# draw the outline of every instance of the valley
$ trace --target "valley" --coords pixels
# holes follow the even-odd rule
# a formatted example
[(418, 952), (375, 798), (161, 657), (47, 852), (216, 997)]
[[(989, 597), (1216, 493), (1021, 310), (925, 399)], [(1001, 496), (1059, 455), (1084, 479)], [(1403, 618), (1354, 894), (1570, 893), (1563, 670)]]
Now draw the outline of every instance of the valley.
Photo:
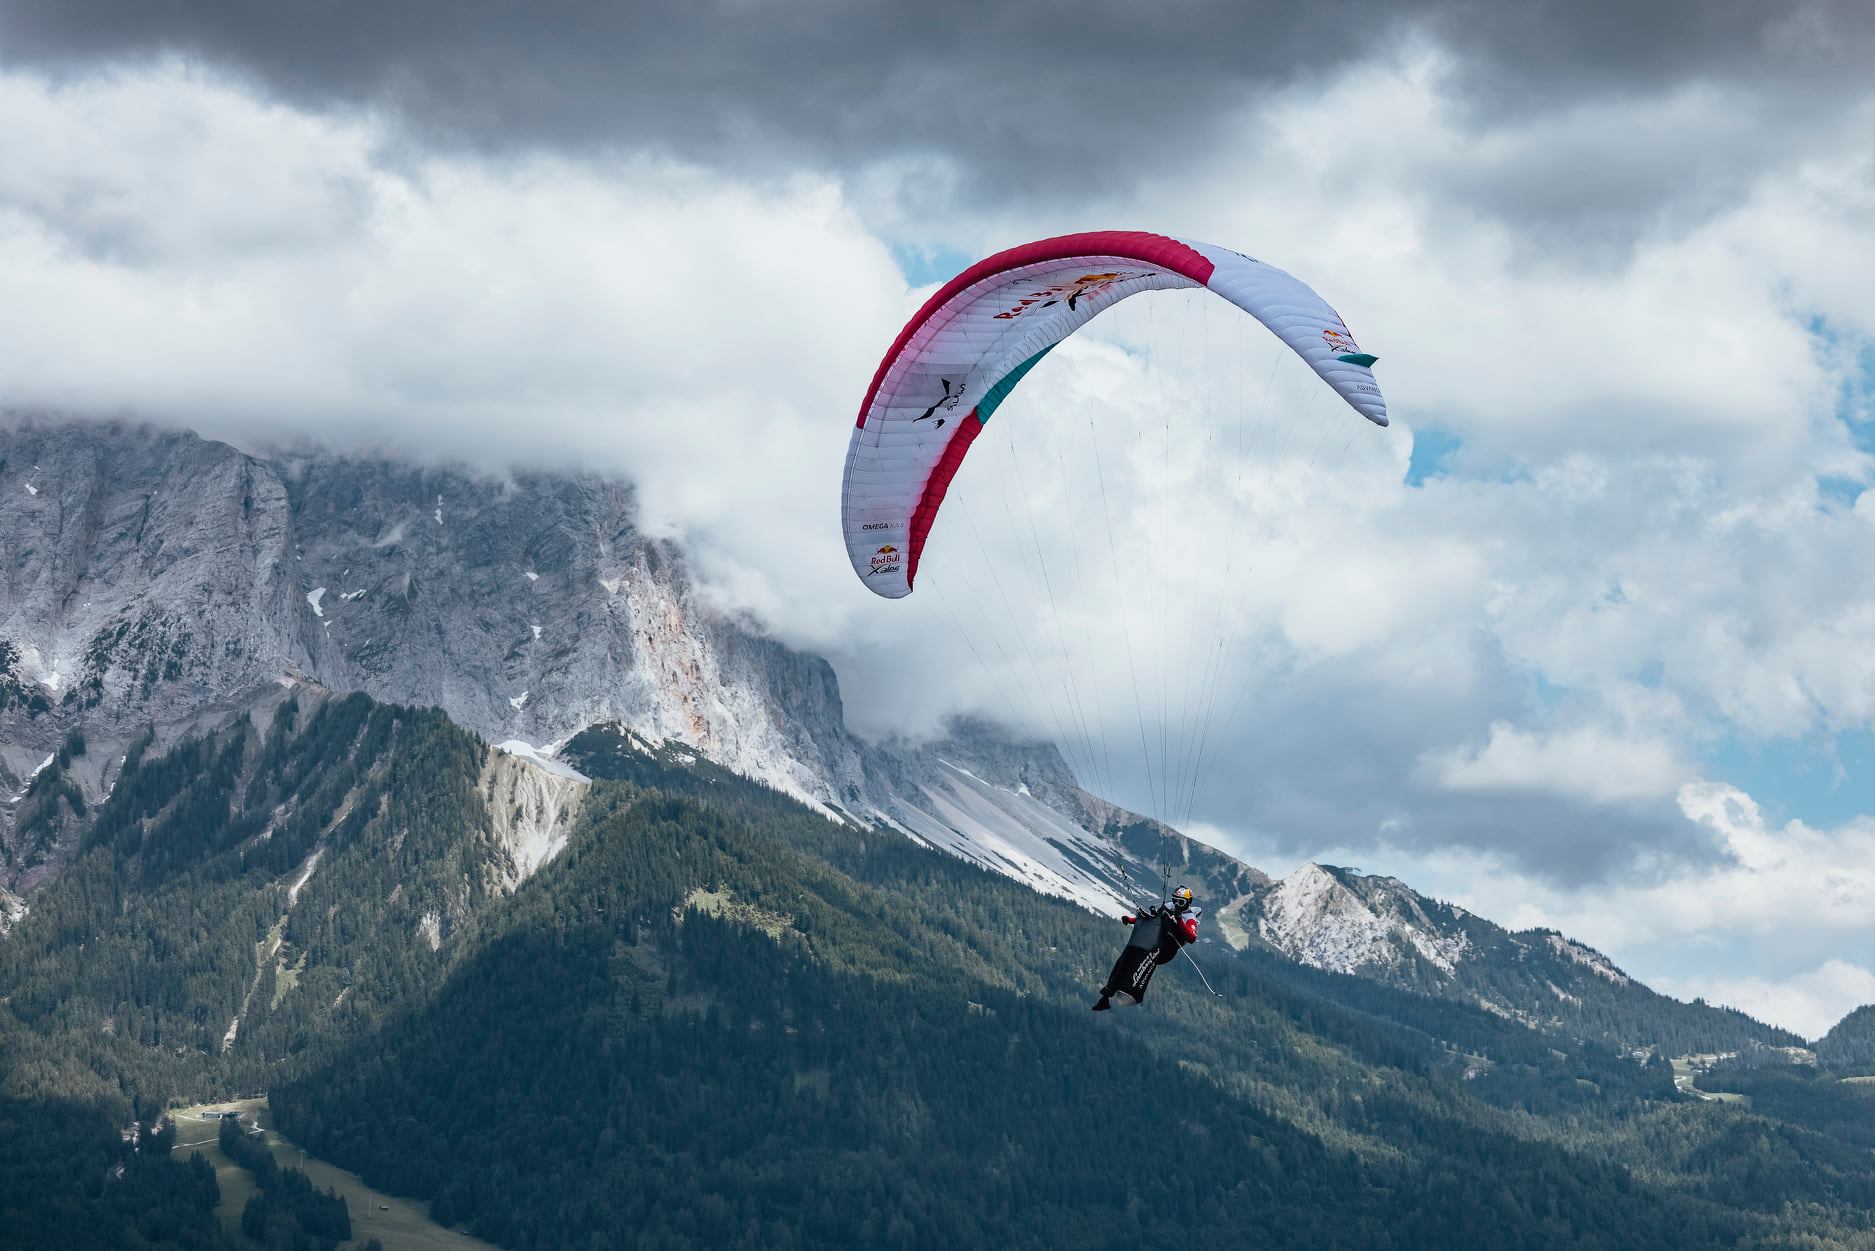
[(431, 1222), (423, 1204), (373, 1190), (354, 1174), (308, 1155), (274, 1128), (265, 1097), (210, 1101), (170, 1111), (179, 1132), (174, 1150), (184, 1155), (199, 1150), (210, 1161), (220, 1188), (219, 1220), (231, 1237), (239, 1233), (241, 1208), (256, 1191), (250, 1174), (221, 1153), (217, 1145), (218, 1122), (202, 1120), (202, 1114), (210, 1111), (238, 1113), (244, 1126), (255, 1127), (278, 1163), (305, 1171), (317, 1187), (334, 1190), (346, 1200), (353, 1224), (354, 1236), (341, 1246), (355, 1247), (377, 1238), (385, 1251), (493, 1251), (492, 1245)]

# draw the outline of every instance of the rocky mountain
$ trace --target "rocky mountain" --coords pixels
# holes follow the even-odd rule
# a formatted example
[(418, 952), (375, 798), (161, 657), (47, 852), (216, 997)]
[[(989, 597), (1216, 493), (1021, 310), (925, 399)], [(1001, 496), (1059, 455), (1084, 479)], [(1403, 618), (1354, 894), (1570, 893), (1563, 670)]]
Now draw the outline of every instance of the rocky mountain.
[(21, 420), (0, 428), (0, 882), (0, 927), (9, 926), (70, 854), (131, 753), (160, 754), (193, 735), (264, 717), (287, 691), (360, 692), (396, 705), (432, 706), (507, 753), (497, 776), (496, 834), (513, 841), (509, 885), (557, 854), (559, 816), (577, 809), (580, 769), (715, 768), (761, 783), (839, 821), (887, 828), (1038, 889), (1113, 915), (1158, 892), (1162, 868), (1193, 882), (1212, 903), (1220, 933), (1239, 949), (1253, 944), (1309, 966), (1464, 1001), (1521, 1022), (1630, 1046), (1709, 1051), (1784, 1040), (1745, 1018), (1666, 1000), (1629, 979), (1597, 953), (1554, 934), (1515, 934), (1388, 880), (1311, 864), (1279, 883), (1221, 853), (1084, 793), (1052, 746), (1015, 743), (986, 725), (958, 724), (938, 742), (873, 744), (848, 733), (832, 668), (710, 608), (691, 583), (678, 552), (637, 529), (630, 486), (606, 479), (518, 473), (499, 478), (387, 460), (308, 453), (259, 457), (194, 435), (133, 426)]
[(867, 744), (848, 733), (832, 668), (706, 607), (673, 549), (636, 529), (632, 489), (618, 481), (519, 474), (499, 479), (381, 460), (314, 455), (259, 457), (192, 435), (132, 426), (23, 421), (0, 430), (0, 781), (14, 801), (0, 809), (1, 886), (29, 890), (64, 854), (49, 826), (28, 838), (15, 819), (33, 774), (79, 724), (97, 748), (64, 775), (92, 800), (108, 792), (118, 750), (152, 726), (159, 745), (230, 718), (279, 681), (302, 681), (404, 704), (435, 706), (483, 737), (542, 757), (591, 724), (616, 724), (652, 744), (678, 744), (828, 813), (886, 825), (1049, 891), (1113, 912), (1125, 906), (1110, 844), (1086, 828), (1138, 822), (1083, 795), (1053, 748), (1011, 743), (982, 726), (961, 726), (939, 744)]
[(750, 776), (823, 803), (860, 778), (852, 744), (839, 728), (838, 694), (827, 666), (697, 610), (673, 553), (633, 529), (631, 490), (618, 482), (527, 477), (498, 481), (380, 461), (316, 457), (262, 459), (186, 434), (117, 426), (21, 424), (0, 445), (0, 657), (8, 747), (50, 746), (78, 711), (95, 734), (170, 722), (295, 673), (329, 686), (439, 707), (484, 738), (546, 742), (608, 717), (699, 746)]
[(1670, 1000), (1632, 979), (1598, 951), (1550, 930), (1511, 932), (1456, 905), (1427, 898), (1394, 878), (1309, 863), (1281, 880), (1253, 886), (1243, 898), (1221, 911), (1220, 928), (1232, 945), (1264, 947), (1317, 970), (1353, 975), (1471, 1004), (1535, 1028), (1599, 1039), (1612, 1045), (1676, 1055), (1697, 1051), (1801, 1046), (1802, 1039), (1732, 1011)]
[[(1200, 1214), (1215, 1231), (1256, 1230), (1255, 1246), (1850, 1246), (1875, 1216), (1875, 1176), (1856, 1144), (1675, 1092), (1670, 1065), (1363, 978), (1320, 972), (1261, 949), (1205, 958), (1218, 998), (1182, 968), (1165, 970), (1143, 1010), (1094, 1016), (1086, 1007), (1119, 936), (1109, 920), (893, 834), (824, 815), (678, 744), (592, 726), (545, 763), (492, 748), (436, 710), (384, 705), (301, 681), (271, 686), (245, 711), (161, 749), (145, 736), (113, 758), (111, 795), (86, 807), (74, 851), (0, 948), (0, 1245), (69, 1247), (63, 1229), (135, 1230), (87, 1245), (211, 1245), (163, 1238), (184, 1202), (206, 1214), (216, 1199), (157, 1169), (165, 1109), (264, 1089), (277, 1126), (314, 1157), (360, 1172), (374, 1187), (423, 1200), (434, 1220), (504, 1246), (815, 1247), (1138, 1242)], [(1137, 1106), (1179, 1126), (1194, 1146), (1177, 1169), (1115, 1169), (1114, 1143)], [(94, 742), (66, 739), (35, 783), (41, 800), (95, 760)]]
[[(24, 423), (0, 430), (0, 1120), (16, 1150), (0, 1163), (0, 1244), (55, 1228), (136, 1228), (142, 1246), (189, 1187), (142, 1158), (166, 1107), (263, 1089), (296, 1141), (502, 1246), (784, 1246), (1139, 1241), (1196, 1212), (1265, 1246), (1855, 1246), (1875, 1213), (1862, 1085), (1747, 1074), (1757, 1112), (1676, 1091), (1667, 1055), (1766, 1049), (1793, 1040), (1736, 1014), (1661, 998), (1560, 934), (1511, 932), (1389, 879), (1313, 864), (1280, 881), (1080, 790), (1054, 751), (963, 724), (935, 743), (874, 745), (848, 734), (830, 667), (707, 609), (672, 551), (634, 528), (630, 490), (606, 481), (519, 475), (503, 480), (352, 457), (257, 457), (190, 436), (123, 427)], [(1091, 1016), (1086, 1005), (1121, 936), (1108, 914), (1155, 890), (1160, 866), (1200, 885), (1217, 921), (1197, 953), (1219, 994), (1168, 968), (1144, 1011)], [(1191, 1130), (1189, 1159), (1115, 1183), (1113, 1143), (1129, 1107), (1152, 1107)]]

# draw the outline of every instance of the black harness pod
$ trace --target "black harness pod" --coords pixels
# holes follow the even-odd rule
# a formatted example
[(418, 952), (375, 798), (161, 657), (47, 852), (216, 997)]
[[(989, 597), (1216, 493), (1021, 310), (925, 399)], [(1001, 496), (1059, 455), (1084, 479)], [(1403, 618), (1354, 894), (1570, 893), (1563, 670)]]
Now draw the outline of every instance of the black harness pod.
[(1160, 906), (1139, 917), (1101, 992), (1093, 1010), (1106, 1010), (1113, 1006), (1135, 1006), (1142, 1002), (1155, 969), (1176, 959), (1185, 937), (1172, 913)]

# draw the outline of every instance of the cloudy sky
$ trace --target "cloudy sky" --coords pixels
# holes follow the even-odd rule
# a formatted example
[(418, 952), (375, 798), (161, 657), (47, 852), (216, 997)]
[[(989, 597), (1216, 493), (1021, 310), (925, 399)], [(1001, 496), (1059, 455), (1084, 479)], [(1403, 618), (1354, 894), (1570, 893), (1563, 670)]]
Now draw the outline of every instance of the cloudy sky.
[[(757, 4), (373, 4), (338, 20), (321, 7), (0, 0), (0, 406), (183, 424), (252, 447), (305, 438), (478, 463), (607, 468), (642, 484), (649, 525), (686, 543), (715, 596), (838, 665), (857, 729), (916, 733), (972, 710), (1056, 736), (1087, 782), (1192, 827), (1276, 874), (1314, 857), (1395, 874), (1509, 923), (1560, 926), (1666, 990), (1721, 999), (1813, 1035), (1875, 990), (1875, 478), (1875, 18), (1862, 3), (1232, 4)], [(1218, 302), (1173, 293), (1130, 301), (1037, 369), (978, 446), (913, 599), (887, 605), (851, 579), (836, 528), (839, 469), (854, 410), (881, 352), (930, 287), (979, 255), (1046, 234), (1119, 226), (1216, 241), (1282, 265), (1321, 289), (1375, 354), (1396, 422), (1382, 432), (1335, 408)]]

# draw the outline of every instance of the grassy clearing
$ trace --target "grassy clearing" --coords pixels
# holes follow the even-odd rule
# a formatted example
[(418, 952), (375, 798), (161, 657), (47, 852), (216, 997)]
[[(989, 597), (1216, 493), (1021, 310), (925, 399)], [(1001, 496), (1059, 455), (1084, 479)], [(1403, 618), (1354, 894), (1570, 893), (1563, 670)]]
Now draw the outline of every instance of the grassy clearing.
[(301, 950), (296, 961), (291, 964), (277, 958), (276, 971), (276, 984), (270, 1006), (276, 1010), (285, 995), (297, 988), (300, 978), (307, 964), (308, 954)]
[(218, 1144), (219, 1122), (200, 1119), (206, 1110), (239, 1110), (247, 1117), (253, 1107), (264, 1106), (264, 1100), (252, 1099), (178, 1109), (171, 1113), (177, 1129), (175, 1154), (184, 1160), (193, 1151), (200, 1151), (213, 1167), (220, 1190), (220, 1200), (217, 1215), (226, 1230), (238, 1236), (241, 1212), (247, 1202), (257, 1191), (252, 1175), (229, 1160), (220, 1150)]
[(207, 1104), (174, 1110), (171, 1114), (178, 1128), (176, 1150), (183, 1159), (192, 1151), (201, 1151), (214, 1168), (222, 1194), (217, 1213), (225, 1228), (238, 1235), (241, 1212), (256, 1189), (251, 1174), (232, 1163), (218, 1148), (219, 1122), (200, 1119), (206, 1110), (235, 1110), (242, 1113), (244, 1128), (258, 1123), (275, 1159), (283, 1166), (302, 1168), (318, 1188), (335, 1190), (346, 1199), (353, 1224), (353, 1240), (341, 1246), (358, 1247), (375, 1236), (388, 1251), (497, 1251), (492, 1244), (442, 1227), (429, 1220), (427, 1203), (385, 1195), (365, 1185), (356, 1175), (308, 1155), (273, 1130), (271, 1116), (264, 1097)]
[(711, 891), (697, 888), (690, 891), (685, 898), (683, 907), (694, 908), (712, 916), (750, 926), (777, 940), (793, 925), (794, 918), (790, 915), (772, 912), (735, 900), (729, 891)]
[(1216, 928), (1223, 941), (1235, 950), (1243, 951), (1249, 946), (1250, 935), (1243, 922), (1241, 912), (1243, 906), (1251, 897), (1246, 895), (1233, 900), (1212, 913)]
[(1730, 1092), (1710, 1092), (1699, 1089), (1695, 1083), (1698, 1070), (1685, 1058), (1671, 1060), (1674, 1074), (1675, 1088), (1705, 1101), (1733, 1103), (1749, 1107), (1750, 1101), (1746, 1095)]

